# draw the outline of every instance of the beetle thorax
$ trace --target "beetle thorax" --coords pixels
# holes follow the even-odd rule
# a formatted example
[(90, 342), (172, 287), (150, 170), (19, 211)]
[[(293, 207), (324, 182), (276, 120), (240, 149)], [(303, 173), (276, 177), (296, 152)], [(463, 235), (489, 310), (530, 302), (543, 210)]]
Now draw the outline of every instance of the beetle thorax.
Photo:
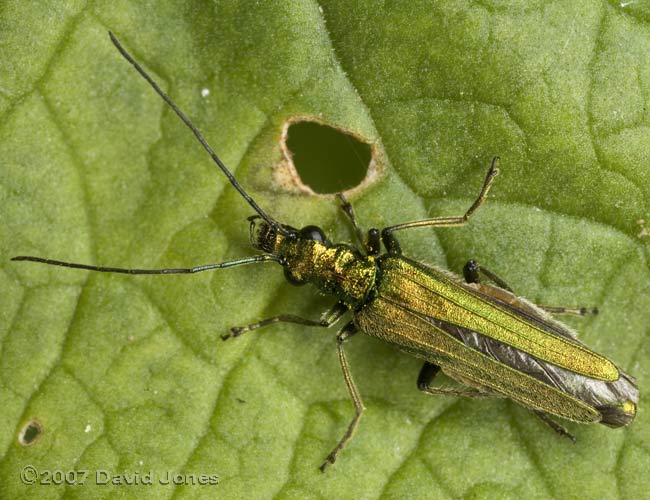
[(299, 230), (287, 225), (274, 227), (254, 215), (250, 219), (250, 241), (254, 247), (277, 257), (284, 268), (286, 280), (295, 285), (313, 284), (324, 293), (333, 295), (352, 308), (363, 302), (374, 285), (376, 270), (375, 258), (371, 256), (365, 256), (352, 246), (341, 244), (333, 245), (327, 238), (322, 230), (316, 226), (307, 226)]
[(330, 245), (326, 242), (303, 239), (291, 240), (286, 238), (279, 246), (277, 254), (280, 258), (285, 270), (285, 275), (288, 281), (297, 285), (311, 283), (324, 293), (334, 295), (351, 307), (355, 306), (363, 301), (374, 284), (376, 267), (374, 258), (370, 256), (363, 256), (354, 248), (347, 245)]

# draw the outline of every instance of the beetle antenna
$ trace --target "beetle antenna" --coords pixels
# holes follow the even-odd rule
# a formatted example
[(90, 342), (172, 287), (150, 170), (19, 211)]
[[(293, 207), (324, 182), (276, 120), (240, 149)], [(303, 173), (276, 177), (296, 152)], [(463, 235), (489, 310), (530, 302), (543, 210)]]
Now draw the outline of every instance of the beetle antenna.
[(262, 254), (214, 264), (208, 264), (187, 268), (146, 269), (139, 269), (121, 268), (90, 265), (31, 256), (17, 256), (10, 259), (12, 261), (24, 261), (35, 262), (50, 265), (108, 273), (113, 273), (137, 275), (164, 274), (192, 274), (205, 271), (217, 269), (221, 269), (254, 263), (267, 262), (280, 262), (279, 258), (272, 254)]
[(213, 160), (227, 177), (229, 181), (240, 194), (248, 203), (260, 216), (266, 222), (277, 232), (286, 236), (289, 233), (280, 224), (271, 217), (265, 213), (239, 183), (234, 176), (217, 155), (198, 130), (187, 117), (162, 90), (158, 85), (124, 48), (112, 32), (108, 31), (112, 42), (121, 54), (138, 72), (150, 85), (155, 91), (171, 108), (176, 114), (191, 131)]

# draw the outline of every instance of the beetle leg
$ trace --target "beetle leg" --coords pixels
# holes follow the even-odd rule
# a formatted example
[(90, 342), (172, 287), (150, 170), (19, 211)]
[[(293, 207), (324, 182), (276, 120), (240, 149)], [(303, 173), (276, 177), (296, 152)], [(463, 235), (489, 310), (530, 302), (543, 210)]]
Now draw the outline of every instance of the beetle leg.
[(550, 418), (547, 414), (542, 411), (538, 410), (533, 410), (533, 413), (538, 416), (541, 420), (551, 427), (554, 431), (560, 435), (568, 438), (575, 443), (576, 441), (576, 437), (570, 433), (569, 433), (567, 429)]
[(514, 293), (511, 287), (496, 275), (487, 269), (479, 265), (478, 262), (472, 259), (467, 262), (463, 268), (463, 274), (467, 283), (480, 283), (480, 276), (483, 275), (495, 283), (498, 287), (506, 290), (512, 293)]
[(338, 193), (337, 196), (341, 203), (341, 208), (348, 218), (354, 229), (357, 238), (364, 247), (367, 254), (375, 256), (379, 255), (380, 249), (380, 240), (379, 231), (373, 228), (368, 231), (367, 238), (364, 238), (363, 231), (359, 226), (356, 219), (355, 213), (352, 206), (343, 193)]
[(482, 392), (475, 389), (460, 390), (436, 388), (430, 386), (431, 383), (440, 370), (440, 366), (434, 364), (429, 362), (424, 362), (417, 379), (417, 388), (423, 392), (432, 395), (439, 395), (478, 398), (495, 396), (493, 394), (486, 392)]
[(583, 307), (575, 308), (571, 308), (559, 306), (551, 306), (541, 305), (537, 304), (538, 307), (546, 311), (553, 314), (562, 314), (579, 316), (594, 315), (599, 314), (599, 310), (595, 307), (591, 308)]
[(479, 195), (469, 209), (462, 216), (438, 217), (404, 223), (388, 227), (382, 230), (382, 238), (395, 231), (420, 227), (450, 227), (461, 226), (467, 223), (473, 214), (485, 201), (491, 186), (495, 178), (499, 172), (498, 168), (499, 158), (494, 157), (486, 175)]
[(346, 432), (335, 447), (327, 457), (324, 463), (320, 466), (320, 470), (324, 472), (327, 466), (334, 463), (338, 455), (352, 437), (357, 427), (362, 414), (365, 409), (359, 392), (353, 380), (343, 349), (343, 343), (353, 336), (357, 332), (357, 328), (352, 321), (344, 326), (337, 335), (337, 350), (345, 382), (350, 396), (354, 405), (355, 415), (349, 424)]
[(309, 326), (323, 327), (327, 328), (339, 320), (348, 309), (342, 302), (337, 302), (335, 305), (323, 314), (320, 320), (313, 320), (293, 315), (280, 315), (262, 320), (256, 323), (241, 327), (235, 327), (231, 328), (230, 333), (221, 336), (222, 340), (239, 336), (248, 331), (254, 330), (265, 326), (281, 322), (299, 324)]
[(337, 193), (337, 197), (341, 203), (341, 208), (348, 218), (353, 227), (353, 228), (358, 239), (364, 245), (364, 237), (363, 232), (359, 226), (357, 222), (355, 214), (352, 206), (343, 193)]
[(388, 253), (394, 256), (398, 256), (402, 254), (401, 247), (399, 243), (395, 237), (391, 232), (382, 231), (381, 236), (383, 242), (386, 249)]
[[(500, 288), (514, 294), (513, 290), (501, 279), (496, 275), (487, 269), (481, 266), (474, 260), (469, 260), (463, 268), (463, 274), (467, 283), (481, 283), (480, 276), (483, 275), (494, 283)], [(598, 314), (598, 309), (585, 307), (573, 308), (541, 305), (537, 304), (538, 307), (552, 314), (564, 314), (582, 316), (593, 314)]]

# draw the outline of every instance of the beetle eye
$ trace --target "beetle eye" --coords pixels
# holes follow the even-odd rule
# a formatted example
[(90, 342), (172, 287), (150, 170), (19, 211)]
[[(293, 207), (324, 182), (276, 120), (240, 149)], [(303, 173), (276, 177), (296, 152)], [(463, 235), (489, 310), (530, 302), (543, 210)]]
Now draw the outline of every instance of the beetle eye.
[(300, 236), (303, 238), (321, 242), (326, 243), (327, 239), (322, 229), (317, 226), (311, 225), (306, 226), (300, 230)]

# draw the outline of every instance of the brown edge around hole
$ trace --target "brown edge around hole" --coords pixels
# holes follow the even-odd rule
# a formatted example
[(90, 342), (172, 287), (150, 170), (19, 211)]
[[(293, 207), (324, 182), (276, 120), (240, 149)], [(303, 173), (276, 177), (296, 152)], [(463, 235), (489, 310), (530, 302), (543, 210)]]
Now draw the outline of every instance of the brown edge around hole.
[(309, 186), (303, 183), (294, 165), (291, 152), (287, 146), (288, 132), (291, 125), (300, 122), (310, 122), (333, 128), (342, 133), (347, 134), (370, 146), (371, 156), (366, 175), (361, 182), (354, 187), (343, 191), (346, 195), (353, 195), (364, 190), (368, 186), (375, 182), (381, 175), (383, 168), (383, 162), (379, 161), (380, 151), (377, 142), (371, 143), (365, 137), (349, 129), (336, 125), (317, 117), (308, 115), (296, 115), (286, 120), (283, 124), (280, 143), (283, 157), (274, 169), (273, 178), (277, 185), (290, 192), (306, 194), (312, 196), (324, 198), (333, 198), (336, 193), (317, 193)]
[[(19, 444), (25, 447), (33, 445), (39, 441), (44, 432), (43, 426), (38, 420), (34, 418), (30, 418), (21, 428), (18, 434), (18, 440)], [(25, 438), (28, 433), (31, 429), (35, 429), (37, 432), (33, 439), (26, 441)]]

